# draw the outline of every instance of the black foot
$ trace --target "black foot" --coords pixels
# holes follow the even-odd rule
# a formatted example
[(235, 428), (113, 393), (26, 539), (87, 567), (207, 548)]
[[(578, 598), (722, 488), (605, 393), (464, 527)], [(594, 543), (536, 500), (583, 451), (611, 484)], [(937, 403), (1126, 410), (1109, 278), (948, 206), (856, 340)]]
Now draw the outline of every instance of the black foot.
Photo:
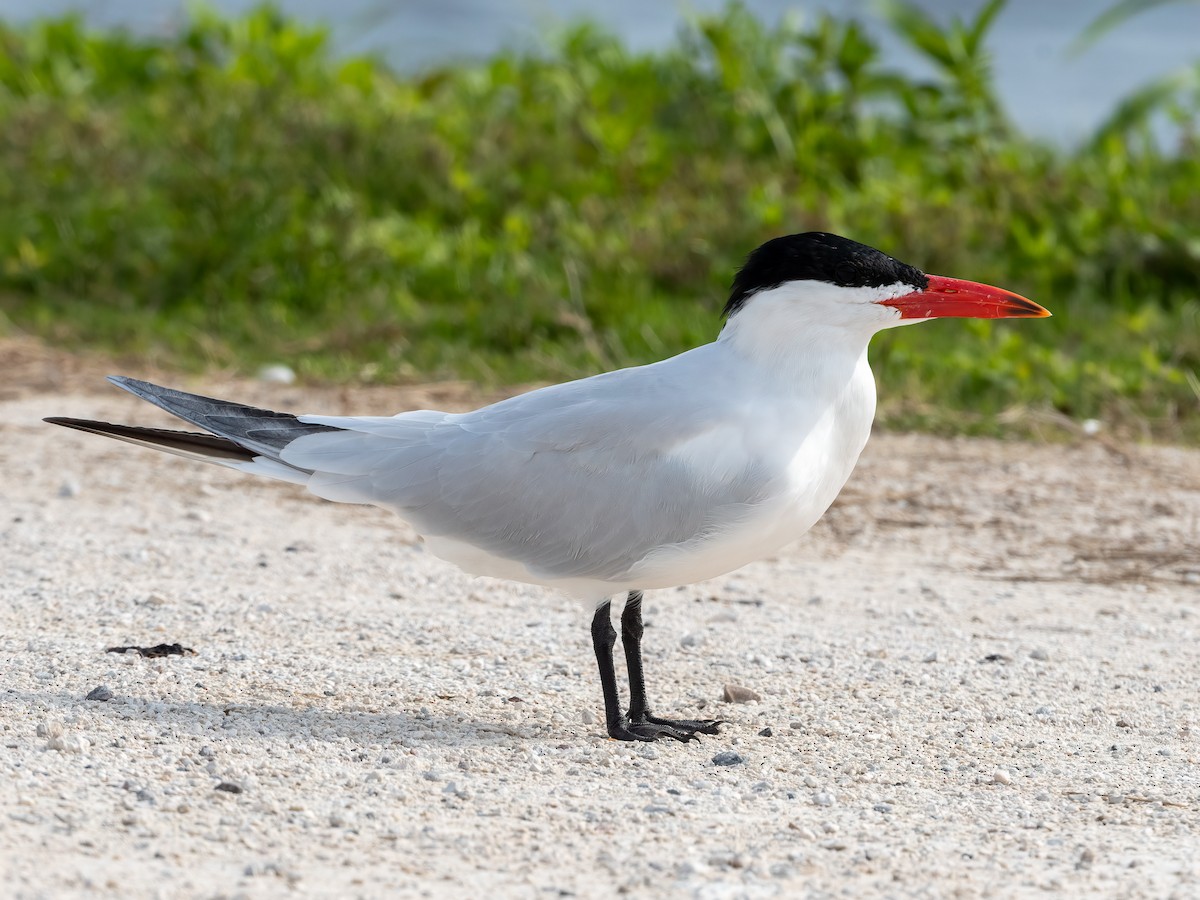
[(678, 730), (711, 735), (719, 734), (719, 726), (723, 724), (723, 720), (692, 720), (688, 719), (678, 720), (665, 719), (654, 716), (647, 715), (644, 720), (649, 723), (673, 728)]
[(647, 716), (635, 722), (626, 717), (624, 723), (611, 725), (607, 728), (610, 737), (617, 740), (650, 742), (664, 737), (685, 743), (699, 738), (699, 734), (718, 734), (721, 722), (717, 720), (670, 720), (651, 716)]

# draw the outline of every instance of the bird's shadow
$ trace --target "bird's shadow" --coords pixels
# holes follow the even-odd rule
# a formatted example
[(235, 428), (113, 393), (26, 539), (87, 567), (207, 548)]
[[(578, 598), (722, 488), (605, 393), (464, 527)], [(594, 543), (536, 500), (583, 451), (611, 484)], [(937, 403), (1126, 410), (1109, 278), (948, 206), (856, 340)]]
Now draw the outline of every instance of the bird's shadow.
[(271, 740), (285, 739), (316, 742), (360, 738), (364, 744), (393, 742), (404, 745), (484, 746), (491, 745), (511, 746), (514, 740), (535, 740), (552, 736), (550, 726), (532, 715), (526, 724), (511, 725), (500, 721), (483, 721), (464, 716), (449, 716), (407, 711), (381, 712), (339, 709), (317, 706), (292, 707), (251, 702), (210, 703), (130, 696), (117, 697), (105, 702), (85, 700), (75, 694), (10, 691), (6, 692), (8, 704), (18, 703), (66, 719), (88, 707), (89, 713), (100, 713), (111, 721), (142, 721), (160, 724), (187, 724), (189, 718), (205, 723), (229, 723), (213, 731), (200, 732), (201, 740), (219, 736), (223, 727), (236, 728), (238, 736), (252, 733)]

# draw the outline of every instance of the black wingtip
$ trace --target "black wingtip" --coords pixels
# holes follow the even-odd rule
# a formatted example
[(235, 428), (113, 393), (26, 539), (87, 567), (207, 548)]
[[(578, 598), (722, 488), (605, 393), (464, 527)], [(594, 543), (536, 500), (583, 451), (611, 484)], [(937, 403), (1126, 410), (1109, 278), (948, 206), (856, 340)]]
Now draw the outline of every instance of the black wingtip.
[(45, 417), (43, 421), (88, 433), (95, 434), (193, 458), (202, 457), (209, 461), (233, 460), (239, 462), (253, 461), (255, 454), (231, 440), (217, 435), (119, 424), (99, 421), (66, 417)]
[(145, 400), (156, 391), (164, 390), (160, 386), (144, 381), (121, 375), (108, 375), (105, 379), (115, 386)]
[(51, 417), (43, 417), (42, 421), (48, 423), (66, 427), (79, 428), (79, 423), (85, 420), (79, 420), (66, 417), (59, 417), (53, 416)]

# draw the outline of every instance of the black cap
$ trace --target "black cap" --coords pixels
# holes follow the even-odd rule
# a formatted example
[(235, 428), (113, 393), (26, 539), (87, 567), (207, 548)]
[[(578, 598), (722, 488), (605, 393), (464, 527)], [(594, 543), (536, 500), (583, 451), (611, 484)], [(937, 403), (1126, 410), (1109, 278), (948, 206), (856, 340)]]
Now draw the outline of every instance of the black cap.
[(742, 308), (750, 296), (761, 290), (773, 288), (790, 281), (807, 280), (823, 282), (845, 287), (870, 287), (901, 283), (910, 285), (916, 290), (926, 289), (928, 281), (924, 273), (869, 246), (837, 235), (823, 232), (809, 232), (775, 238), (763, 244), (752, 252), (734, 278), (731, 294), (724, 310), (724, 316), (730, 316)]

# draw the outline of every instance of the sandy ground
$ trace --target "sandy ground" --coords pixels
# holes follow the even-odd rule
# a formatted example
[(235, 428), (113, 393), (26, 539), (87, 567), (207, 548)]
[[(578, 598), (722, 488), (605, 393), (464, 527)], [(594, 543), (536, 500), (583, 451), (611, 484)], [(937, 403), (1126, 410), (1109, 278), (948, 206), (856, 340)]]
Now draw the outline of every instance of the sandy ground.
[[(648, 679), (660, 712), (726, 718), (724, 734), (693, 745), (630, 745), (605, 739), (586, 610), (536, 588), (471, 579), (428, 555), (404, 524), (380, 510), (324, 504), (295, 489), (41, 424), (48, 413), (165, 424), (166, 416), (116, 391), (30, 371), (0, 399), (0, 738), (0, 873), (6, 897), (249, 897), (683, 896), (694, 897), (1015, 897), (1048, 891), (1116, 897), (1200, 896), (1200, 452), (1087, 443), (1049, 446), (877, 434), (839, 504), (794, 551), (709, 583), (647, 594)], [(391, 411), (414, 403), (461, 402), (456, 389), (345, 394), (209, 381), (191, 386), (294, 411)], [(167, 642), (194, 648), (195, 655), (148, 659), (104, 649)], [(730, 682), (758, 691), (761, 702), (724, 704), (721, 690)], [(730, 750), (740, 761), (721, 767), (712, 758)], [(112, 692), (108, 701), (84, 699), (99, 686)]]

